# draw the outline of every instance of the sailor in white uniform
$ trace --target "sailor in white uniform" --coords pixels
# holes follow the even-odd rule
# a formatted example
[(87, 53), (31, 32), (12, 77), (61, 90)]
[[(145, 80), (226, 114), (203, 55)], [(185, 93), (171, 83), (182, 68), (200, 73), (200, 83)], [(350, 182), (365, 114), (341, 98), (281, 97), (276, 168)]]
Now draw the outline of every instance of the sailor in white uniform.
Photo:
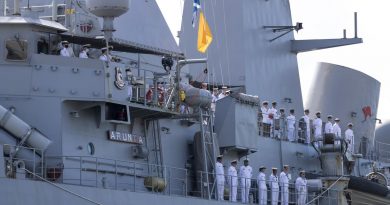
[(269, 110), (268, 105), (268, 101), (263, 101), (261, 108), (262, 116), (263, 119), (262, 120), (263, 123), (270, 123), (268, 116), (268, 112)]
[(304, 111), (304, 115), (303, 118), (306, 125), (306, 131), (305, 135), (306, 135), (305, 143), (308, 144), (310, 143), (310, 119), (309, 115), (310, 113), (309, 109), (305, 109)]
[(281, 195), (281, 205), (288, 205), (289, 201), (289, 181), (291, 178), (289, 174), (288, 173), (289, 167), (288, 165), (284, 165), (283, 167), (283, 171), (280, 173), (280, 177)]
[(258, 188), (259, 200), (259, 204), (262, 205), (267, 205), (267, 190), (266, 181), (266, 177), (265, 173), (266, 167), (262, 166), (259, 169), (259, 174), (257, 178)]
[(301, 172), (300, 170), (299, 176), (296, 180), (295, 184), (295, 188), (297, 193), (297, 205), (304, 205), (306, 204), (307, 194), (307, 181), (305, 177), (305, 172), (303, 169)]
[(231, 165), (228, 170), (228, 179), (227, 183), (229, 186), (230, 191), (229, 194), (229, 200), (232, 202), (236, 202), (237, 200), (237, 189), (238, 185), (237, 170), (236, 168), (237, 164), (237, 160), (233, 160), (232, 162), (231, 160)]
[[(322, 138), (322, 124), (321, 113), (319, 112), (316, 113), (316, 117), (313, 121), (314, 135), (314, 139), (317, 140), (323, 139)], [(321, 144), (322, 146), (322, 142), (315, 142), (314, 145), (318, 148)]]
[[(340, 120), (339, 118), (335, 118), (335, 123), (333, 125), (333, 133), (334, 133), (336, 138), (341, 138), (341, 129), (339, 125)], [(340, 144), (340, 141), (339, 140), (335, 140), (334, 144)]]
[(62, 48), (60, 52), (60, 55), (64, 57), (71, 57), (71, 55), (68, 49), (69, 47), (69, 42), (67, 41), (62, 41), (61, 44), (62, 44)]
[(88, 54), (90, 46), (91, 46), (90, 44), (86, 44), (82, 46), (82, 50), (79, 54), (79, 58), (89, 58)]
[(216, 167), (215, 165), (216, 172), (217, 188), (218, 200), (224, 200), (224, 195), (223, 197), (224, 191), (224, 186), (225, 182), (224, 169), (222, 162), (222, 155), (219, 155), (217, 158)]
[(228, 95), (228, 91), (229, 91), (227, 87), (225, 86), (222, 87), (222, 91), (218, 96), (218, 100), (222, 99)]
[(290, 142), (295, 141), (295, 135), (294, 137), (295, 129), (295, 125), (296, 119), (294, 115), (294, 111), (292, 108), (290, 111), (290, 115), (288, 116), (286, 120), (287, 120), (288, 138), (288, 139)]
[(345, 132), (345, 139), (348, 145), (347, 151), (351, 153), (352, 154), (354, 154), (354, 134), (352, 129), (353, 125), (354, 124), (350, 123), (348, 124), (348, 128)]
[(241, 180), (241, 197), (242, 203), (249, 203), (249, 195), (251, 184), (252, 172), (252, 168), (253, 167), (249, 166), (249, 160), (247, 159), (244, 160), (244, 165), (240, 167), (240, 172), (239, 172)]
[(263, 101), (261, 108), (262, 119), (263, 129), (263, 135), (266, 136), (270, 136), (271, 129), (271, 125), (269, 117), (269, 116), (268, 110), (269, 111), (268, 105), (268, 101)]
[(272, 172), (269, 178), (271, 189), (271, 205), (278, 205), (279, 197), (279, 180), (277, 174), (277, 168), (272, 168)]
[(277, 135), (276, 131), (275, 133), (275, 128), (274, 123), (275, 119), (279, 119), (279, 116), (277, 108), (276, 110), (277, 104), (277, 102), (272, 102), (272, 106), (268, 111), (268, 116), (269, 122), (271, 125), (271, 132), (273, 133), (272, 136), (272, 137), (276, 137)]
[(213, 88), (212, 99), (211, 105), (210, 107), (212, 112), (215, 113), (216, 109), (216, 103), (218, 99), (218, 88)]
[(333, 125), (332, 121), (333, 117), (332, 115), (328, 115), (327, 119), (328, 119), (327, 123), (325, 125), (325, 134), (332, 133), (333, 133)]

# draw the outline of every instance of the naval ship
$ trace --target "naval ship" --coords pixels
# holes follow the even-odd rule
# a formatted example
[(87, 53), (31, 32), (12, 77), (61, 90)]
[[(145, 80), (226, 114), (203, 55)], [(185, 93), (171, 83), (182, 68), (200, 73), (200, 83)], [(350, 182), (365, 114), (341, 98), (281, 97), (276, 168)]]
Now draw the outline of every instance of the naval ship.
[[(297, 53), (362, 43), (357, 33), (357, 17), (355, 13), (355, 37), (347, 38), (295, 40), (294, 32), (303, 28), (302, 23), (292, 23), (289, 0), (202, 1), (201, 6), (215, 36), (205, 55), (200, 53), (196, 49), (197, 25), (192, 29), (191, 20), (194, 15), (194, 1), (185, 0), (182, 27), (179, 33), (180, 46), (177, 45), (155, 0), (44, 0), (24, 1), (0, 1), (0, 188), (1, 204), (25, 205), (76, 204), (80, 205), (95, 204), (210, 204), (259, 203), (257, 177), (259, 166), (267, 166), (267, 180), (272, 166), (280, 169), (288, 163), (290, 169), (289, 201), (282, 204), (390, 204), (388, 181), (390, 163), (386, 154), (390, 147), (384, 143), (379, 144), (374, 138), (380, 83), (371, 77), (347, 67), (326, 63), (321, 64), (308, 108), (313, 112), (321, 111), (323, 116), (330, 114), (339, 117), (344, 131), (348, 122), (354, 123), (355, 153), (348, 153), (345, 138), (330, 134), (317, 141), (302, 143), (306, 128), (299, 120), (304, 111), (297, 61)], [(246, 158), (253, 168), (252, 178), (246, 179), (238, 176), (238, 180), (250, 181), (250, 188), (238, 186), (237, 202), (231, 200), (228, 175), (222, 197), (217, 195), (216, 158), (221, 155), (226, 175), (231, 162), (237, 160), (240, 167)], [(272, 121), (275, 126), (268, 126), (262, 123), (261, 103), (265, 100), (274, 101), (286, 110), (294, 109), (297, 116), (294, 132), (296, 140), (286, 141), (287, 131), (285, 126), (276, 127), (284, 118)], [(294, 182), (302, 170), (306, 171), (307, 190), (304, 202), (298, 202)], [(229, 88), (232, 94), (214, 102), (211, 91), (225, 89)], [(269, 181), (267, 204), (278, 204), (281, 200), (272, 201)], [(88, 58), (78, 58), (84, 48), (89, 48)], [(246, 190), (248, 199), (244, 200), (240, 193)], [(66, 49), (69, 56), (60, 55), (62, 49)], [(333, 99), (333, 95), (339, 95), (338, 102)], [(100, 60), (103, 54), (108, 60)]]

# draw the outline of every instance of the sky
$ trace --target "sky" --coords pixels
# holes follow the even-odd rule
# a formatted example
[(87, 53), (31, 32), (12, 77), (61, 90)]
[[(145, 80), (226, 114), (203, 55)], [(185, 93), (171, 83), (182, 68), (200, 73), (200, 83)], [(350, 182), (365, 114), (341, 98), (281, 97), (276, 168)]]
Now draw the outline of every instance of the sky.
[[(343, 35), (343, 29), (347, 29), (347, 37), (353, 37), (354, 33), (354, 12), (358, 12), (358, 37), (363, 38), (363, 44), (342, 47), (310, 52), (302, 53), (298, 55), (298, 62), (304, 102), (315, 74), (315, 69), (319, 61), (333, 63), (352, 68), (363, 72), (367, 74), (381, 82), (381, 92), (377, 117), (384, 122), (390, 122), (390, 52), (388, 51), (390, 47), (390, 0), (290, 0), (290, 4), (292, 12), (293, 22), (302, 22), (304, 29), (294, 34), (296, 39), (331, 38), (341, 38)], [(156, 0), (174, 36), (176, 36), (181, 26), (181, 18), (184, 0)]]

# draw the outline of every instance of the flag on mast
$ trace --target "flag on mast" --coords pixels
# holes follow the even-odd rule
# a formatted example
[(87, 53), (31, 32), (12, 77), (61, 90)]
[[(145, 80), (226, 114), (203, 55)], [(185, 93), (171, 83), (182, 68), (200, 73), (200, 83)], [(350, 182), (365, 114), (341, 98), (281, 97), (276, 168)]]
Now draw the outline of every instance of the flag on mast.
[(209, 26), (204, 16), (203, 12), (200, 12), (199, 19), (198, 37), (197, 46), (198, 51), (202, 53), (205, 53), (208, 47), (211, 43), (213, 39), (213, 35), (212, 34)]
[(192, 25), (194, 28), (195, 26), (196, 20), (199, 8), (200, 9), (201, 9), (200, 0), (194, 0), (193, 6), (194, 6), (193, 10)]

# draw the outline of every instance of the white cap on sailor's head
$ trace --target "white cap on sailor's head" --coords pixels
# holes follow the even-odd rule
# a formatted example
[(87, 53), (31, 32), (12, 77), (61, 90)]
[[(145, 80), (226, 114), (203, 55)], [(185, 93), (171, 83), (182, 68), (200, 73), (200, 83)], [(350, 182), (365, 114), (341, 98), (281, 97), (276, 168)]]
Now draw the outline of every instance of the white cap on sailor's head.
[(237, 160), (233, 160), (232, 159), (231, 164), (237, 163)]
[(219, 155), (218, 154), (217, 159), (222, 159), (223, 157), (223, 155)]
[(298, 173), (302, 174), (305, 174), (305, 170), (302, 170)]
[(335, 118), (335, 121), (338, 122), (341, 120), (339, 118)]
[(263, 101), (262, 104), (264, 105), (268, 105), (270, 103), (267, 101)]
[(274, 171), (277, 171), (279, 169), (275, 167), (272, 167), (273, 172)]
[(328, 115), (327, 117), (328, 119), (332, 119), (334, 117), (332, 115)]
[(283, 165), (283, 167), (284, 169), (289, 168), (289, 165)]
[(62, 41), (61, 44), (66, 45), (64, 44), (69, 44), (69, 42), (67, 41)]
[(86, 44), (81, 47), (85, 48), (90, 48), (91, 46), (91, 44)]
[(259, 171), (262, 171), (266, 169), (266, 167), (264, 166), (260, 166)]

